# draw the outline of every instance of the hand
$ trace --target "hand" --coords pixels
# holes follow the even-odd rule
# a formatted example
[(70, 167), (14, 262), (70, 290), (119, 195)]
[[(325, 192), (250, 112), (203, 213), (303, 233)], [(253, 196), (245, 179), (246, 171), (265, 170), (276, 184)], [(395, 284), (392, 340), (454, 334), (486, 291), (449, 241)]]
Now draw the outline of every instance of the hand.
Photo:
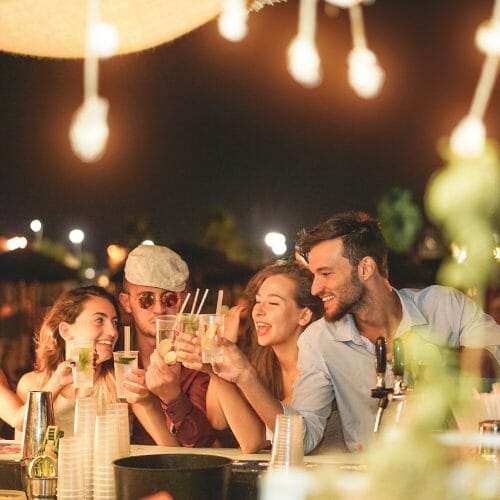
[(145, 375), (146, 371), (143, 369), (135, 369), (129, 374), (125, 378), (124, 386), (127, 392), (127, 402), (131, 404), (142, 404), (148, 400), (151, 396), (151, 392), (147, 388), (145, 380)]
[(248, 359), (242, 352), (235, 343), (233, 343), (228, 340), (223, 338), (220, 342), (223, 348), (223, 361), (217, 368), (217, 375), (225, 380), (237, 384), (242, 374), (246, 371), (252, 368)]
[(72, 366), (74, 366), (74, 360), (65, 360), (60, 363), (52, 374), (47, 384), (47, 390), (54, 392), (54, 396), (61, 392), (63, 388), (73, 383)]
[(240, 318), (241, 314), (247, 307), (243, 305), (232, 307), (225, 316), (224, 321), (224, 337), (234, 343), (236, 343), (238, 339), (238, 335), (240, 322)]
[(201, 346), (199, 337), (184, 333), (179, 333), (176, 339), (175, 346), (178, 361), (182, 363), (186, 367), (198, 371), (210, 372), (210, 366), (202, 363), (201, 350)]
[(161, 356), (155, 348), (150, 358), (150, 364), (145, 374), (145, 380), (146, 386), (150, 391), (161, 399), (165, 404), (178, 397), (181, 392), (180, 385), (180, 378), (181, 366), (179, 362), (171, 365), (166, 364)]

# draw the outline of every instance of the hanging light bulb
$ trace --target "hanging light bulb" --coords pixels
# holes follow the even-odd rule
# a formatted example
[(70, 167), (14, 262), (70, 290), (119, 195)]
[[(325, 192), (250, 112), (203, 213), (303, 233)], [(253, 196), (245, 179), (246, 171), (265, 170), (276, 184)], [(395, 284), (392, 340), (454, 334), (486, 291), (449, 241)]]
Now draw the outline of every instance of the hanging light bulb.
[(101, 58), (108, 58), (115, 54), (119, 47), (119, 36), (116, 28), (113, 24), (102, 22), (96, 22), (89, 25), (88, 35), (89, 39), (88, 40), (89, 48), (92, 54)]
[(466, 158), (471, 158), (479, 156), (484, 151), (486, 133), (484, 124), (480, 119), (471, 115), (469, 115), (462, 119), (452, 133), (450, 140), (450, 147), (454, 154)]
[(358, 95), (363, 98), (373, 98), (379, 93), (385, 79), (385, 73), (379, 65), (375, 54), (370, 50), (366, 48), (353, 48), (349, 54), (348, 59), (348, 79), (351, 86)]
[(320, 84), (322, 79), (321, 61), (317, 50), (313, 42), (300, 35), (298, 35), (292, 42), (288, 50), (288, 69), (293, 78), (298, 82), (307, 87), (314, 87)]
[(299, 7), (298, 33), (291, 43), (288, 49), (288, 70), (294, 79), (299, 83), (307, 87), (314, 87), (320, 84), (322, 78), (321, 61), (314, 41), (315, 37), (317, 0), (301, 0)]
[(476, 45), (483, 53), (490, 55), (500, 55), (500, 20), (492, 19), (482, 23), (478, 28), (475, 39)]
[(109, 134), (109, 130), (107, 122), (107, 116), (109, 105), (107, 100), (96, 96), (91, 96), (86, 99), (81, 107), (74, 114), (70, 130), (70, 139), (72, 147), (76, 155), (84, 162), (93, 162), (100, 159), (104, 151)]
[(247, 23), (248, 13), (246, 6), (246, 0), (224, 0), (221, 14), (218, 19), (218, 25), (219, 33), (225, 38), (230, 41), (237, 42), (242, 40), (247, 35), (248, 29)]

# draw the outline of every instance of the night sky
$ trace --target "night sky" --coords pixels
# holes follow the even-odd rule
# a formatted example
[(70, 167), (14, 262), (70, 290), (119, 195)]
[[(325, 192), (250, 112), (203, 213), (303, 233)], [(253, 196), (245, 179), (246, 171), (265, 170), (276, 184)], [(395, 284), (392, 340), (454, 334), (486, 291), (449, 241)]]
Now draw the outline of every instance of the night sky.
[[(97, 164), (82, 164), (70, 149), (68, 131), (72, 115), (82, 100), (82, 62), (78, 61), (35, 59), (0, 53), (0, 235), (9, 236), (20, 232), (29, 233), (29, 221), (36, 217), (43, 221), (47, 237), (64, 240), (70, 228), (80, 226), (86, 233), (85, 245), (102, 257), (109, 242), (125, 243), (127, 222), (133, 217), (148, 215), (161, 231), (164, 245), (180, 240), (197, 240), (199, 229), (212, 206), (219, 205), (234, 213), (243, 234), (256, 242), (268, 229), (281, 230), (292, 240), (301, 227), (315, 224), (336, 210), (352, 207), (373, 210), (379, 197), (394, 185), (412, 190), (420, 206), (429, 176), (443, 165), (436, 148), (437, 139), (448, 134), (468, 111), (483, 59), (473, 43), (476, 26), (490, 17), (494, 0), (379, 0), (363, 9), (368, 41), (386, 72), (386, 83), (379, 98), (363, 101), (347, 86), (346, 59), (351, 43), (347, 11), (336, 17), (326, 14), (324, 2), (319, 2), (317, 41), (323, 65), (323, 83), (316, 89), (303, 89), (286, 71), (286, 50), (297, 29), (297, 2), (291, 0), (250, 16), (248, 38), (237, 44), (220, 38), (215, 21), (173, 42), (146, 52), (110, 59), (101, 63), (100, 94), (110, 100), (110, 137), (105, 155)], [(489, 135), (500, 137), (498, 117), (500, 94), (497, 83), (485, 120)]]

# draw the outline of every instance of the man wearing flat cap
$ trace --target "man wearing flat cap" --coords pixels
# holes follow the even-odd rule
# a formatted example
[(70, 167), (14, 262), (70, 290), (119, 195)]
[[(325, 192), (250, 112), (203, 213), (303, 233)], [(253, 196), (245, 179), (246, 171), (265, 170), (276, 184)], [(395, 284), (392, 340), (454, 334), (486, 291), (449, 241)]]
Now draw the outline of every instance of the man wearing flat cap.
[(135, 347), (139, 352), (139, 364), (145, 370), (144, 381), (147, 388), (158, 398), (163, 414), (163, 428), (159, 429), (156, 407), (152, 406), (150, 410), (148, 430), (152, 436), (148, 435), (141, 427), (138, 421), (134, 422), (133, 442), (141, 444), (154, 443), (171, 446), (208, 447), (214, 445), (215, 433), (206, 416), (206, 395), (209, 379), (209, 375), (186, 368), (179, 363), (167, 364), (156, 350), (156, 330), (155, 319), (160, 315), (175, 314), (179, 311), (189, 275), (188, 266), (179, 255), (167, 247), (154, 245), (140, 245), (129, 254), (125, 266), (123, 290), (119, 298), (123, 309), (132, 316), (135, 328)]

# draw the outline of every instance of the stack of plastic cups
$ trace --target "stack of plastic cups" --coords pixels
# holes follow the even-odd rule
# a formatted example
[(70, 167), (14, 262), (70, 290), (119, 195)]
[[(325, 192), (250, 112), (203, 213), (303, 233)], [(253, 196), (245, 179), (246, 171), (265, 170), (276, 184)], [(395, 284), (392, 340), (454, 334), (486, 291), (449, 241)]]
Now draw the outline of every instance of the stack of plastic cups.
[(94, 455), (94, 442), (95, 426), (97, 411), (97, 399), (90, 397), (77, 399), (75, 411), (74, 435), (80, 438), (82, 443), (81, 454), (83, 465), (84, 491), (84, 497), (90, 499), (93, 497), (93, 477)]
[(94, 449), (94, 500), (115, 500), (115, 490), (113, 461), (120, 457), (120, 446), (119, 429), (117, 423), (117, 417), (112, 414), (106, 414), (96, 416), (95, 440)]
[(81, 500), (84, 496), (83, 464), (81, 453), (82, 443), (80, 438), (76, 437), (60, 438), (58, 456), (58, 471), (57, 496), (59, 500)]
[(128, 403), (123, 402), (121, 403), (111, 403), (106, 406), (106, 413), (109, 415), (114, 415), (117, 420), (116, 420), (119, 431), (120, 453), (120, 457), (126, 457), (130, 455), (130, 434), (129, 411)]

